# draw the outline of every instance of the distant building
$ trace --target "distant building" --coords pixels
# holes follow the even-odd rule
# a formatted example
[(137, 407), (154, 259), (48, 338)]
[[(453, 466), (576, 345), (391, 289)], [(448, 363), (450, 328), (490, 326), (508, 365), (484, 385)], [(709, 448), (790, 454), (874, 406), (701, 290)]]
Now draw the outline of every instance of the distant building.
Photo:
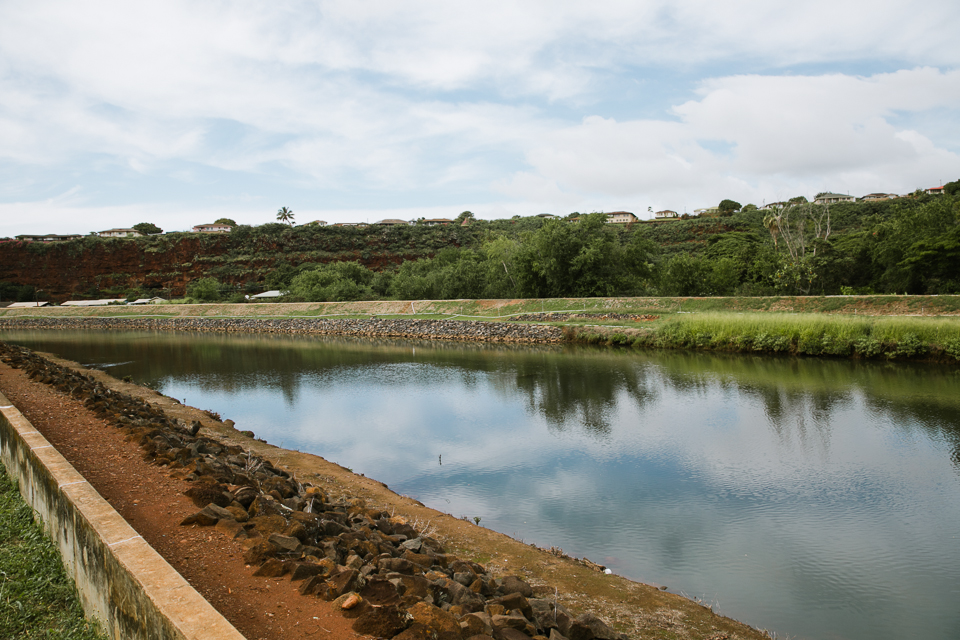
[(548, 219), (557, 219), (559, 216), (553, 214), (547, 213), (541, 213), (536, 215), (536, 217)]
[[(336, 223), (331, 226), (338, 227), (356, 227), (360, 228), (369, 226), (366, 222), (361, 222), (353, 223), (346, 222), (342, 223)], [(378, 222), (374, 224), (379, 224)]]
[(147, 298), (139, 299), (126, 303), (129, 305), (135, 305), (158, 304), (162, 303), (167, 301), (163, 298), (157, 297)]
[(624, 211), (606, 213), (607, 219), (607, 223), (620, 224), (625, 224), (637, 222), (638, 218), (633, 213)]
[(781, 201), (777, 201), (779, 202), (774, 202), (766, 204), (759, 209), (761, 210), (777, 210), (782, 209), (790, 205), (789, 203)]
[(317, 220), (306, 223), (304, 226), (327, 226), (327, 222), (325, 221), (320, 220)]
[(675, 211), (669, 210), (661, 210), (663, 211), (658, 211), (654, 213), (655, 219), (662, 219), (677, 218), (679, 214)]
[(83, 236), (77, 234), (59, 235), (55, 234), (37, 235), (26, 234), (16, 236), (16, 240), (35, 242), (43, 242), (66, 241), (77, 239), (79, 239)]
[(258, 300), (277, 299), (287, 294), (285, 292), (278, 290), (272, 290), (257, 294), (249, 297), (250, 300)]
[(695, 209), (694, 212), (695, 215), (705, 215), (709, 216), (719, 214), (719, 207), (717, 206)]
[(454, 221), (450, 219), (440, 218), (435, 218), (433, 219), (424, 219), (420, 223), (428, 226), (437, 226), (441, 225), (445, 226), (453, 223)]
[(896, 194), (880, 193), (872, 193), (864, 196), (859, 200), (866, 202), (887, 200), (888, 199), (896, 199), (900, 197)]
[(49, 302), (43, 301), (37, 302), (15, 302), (6, 307), (7, 309), (14, 308), (29, 308), (44, 307), (49, 305)]
[(125, 237), (138, 237), (143, 235), (134, 229), (110, 229), (105, 231), (96, 232), (99, 237), (116, 237), (120, 238)]
[(935, 195), (941, 195), (944, 191), (944, 186), (940, 186), (936, 187), (925, 189), (925, 193)]
[(126, 298), (118, 298), (116, 299), (81, 300), (73, 301), (67, 301), (62, 303), (61, 306), (83, 307), (98, 306), (106, 306), (112, 304), (126, 303)]
[(406, 225), (411, 224), (407, 221), (398, 219), (385, 219), (374, 223), (382, 226), (395, 226)]
[(817, 194), (814, 203), (819, 205), (828, 204), (833, 204), (845, 202), (855, 202), (856, 198), (850, 195), (841, 194), (826, 192)]
[(193, 227), (192, 231), (196, 233), (229, 233), (232, 229), (231, 225), (219, 223), (211, 223), (209, 224), (200, 224)]

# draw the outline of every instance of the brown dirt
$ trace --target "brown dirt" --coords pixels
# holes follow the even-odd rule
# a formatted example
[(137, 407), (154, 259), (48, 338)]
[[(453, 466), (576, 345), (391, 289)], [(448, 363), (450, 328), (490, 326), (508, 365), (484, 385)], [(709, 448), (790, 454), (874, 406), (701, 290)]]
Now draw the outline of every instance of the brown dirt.
[[(243, 564), (243, 547), (213, 528), (180, 528), (179, 521), (198, 510), (181, 494), (190, 484), (170, 476), (170, 471), (144, 462), (135, 443), (124, 441), (122, 433), (94, 416), (72, 398), (31, 380), (0, 362), (0, 389), (131, 524), (192, 584), (248, 638), (356, 638), (349, 625), (323, 601), (300, 595), (286, 579), (252, 578), (254, 569)], [(357, 474), (315, 455), (286, 450), (250, 439), (202, 412), (144, 387), (116, 380), (102, 371), (85, 369), (76, 363), (42, 354), (56, 363), (82, 371), (111, 388), (160, 406), (170, 417), (203, 423), (201, 434), (246, 448), (295, 474), (299, 480), (321, 486), (331, 497), (360, 496), (372, 507), (397, 513), (415, 525), (428, 526), (450, 552), (484, 565), (500, 575), (519, 575), (532, 584), (556, 587), (558, 600), (574, 613), (593, 612), (633, 638), (769, 638), (767, 634), (716, 613), (686, 598), (616, 576), (596, 572), (591, 563), (557, 555), (427, 507), (413, 499), (393, 493), (384, 484)]]
[(123, 433), (97, 417), (78, 401), (50, 387), (31, 381), (22, 372), (0, 363), (0, 390), (129, 523), (182, 575), (249, 640), (298, 639), (317, 639), (343, 640), (360, 637), (350, 629), (351, 621), (334, 612), (331, 603), (299, 595), (295, 585), (286, 580), (252, 577), (255, 568), (243, 563), (244, 546), (214, 528), (182, 527), (177, 523), (198, 510), (183, 493), (191, 485), (183, 480), (171, 477), (166, 470), (143, 461), (136, 443), (126, 441)]

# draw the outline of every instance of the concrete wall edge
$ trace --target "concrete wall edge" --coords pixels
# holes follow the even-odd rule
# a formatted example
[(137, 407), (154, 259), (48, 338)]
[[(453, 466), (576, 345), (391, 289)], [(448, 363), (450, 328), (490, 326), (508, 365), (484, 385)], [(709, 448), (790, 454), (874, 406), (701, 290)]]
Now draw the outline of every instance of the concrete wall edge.
[(137, 533), (4, 396), (0, 393), (0, 457), (9, 475), (17, 480), (21, 494), (43, 521), (45, 531), (58, 547), (68, 573), (75, 582), (86, 616), (99, 621), (106, 634), (114, 640), (243, 640), (243, 636)]

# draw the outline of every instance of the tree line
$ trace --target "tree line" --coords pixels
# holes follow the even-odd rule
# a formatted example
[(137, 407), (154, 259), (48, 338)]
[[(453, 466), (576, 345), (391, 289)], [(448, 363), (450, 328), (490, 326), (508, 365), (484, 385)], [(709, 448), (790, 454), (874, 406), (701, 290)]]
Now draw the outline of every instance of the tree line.
[[(662, 242), (673, 221), (624, 227), (606, 223), (605, 213), (579, 215), (578, 223), (556, 218), (514, 233), (493, 228), (471, 246), (442, 248), (431, 257), (404, 261), (394, 268), (372, 271), (358, 262), (337, 261), (324, 264), (282, 265), (269, 273), (259, 286), (287, 291), (286, 301), (337, 301), (376, 299), (538, 298), (612, 296), (726, 296), (863, 294), (884, 293), (937, 294), (960, 293), (960, 194), (953, 192), (938, 196), (921, 196), (879, 205), (819, 205), (799, 200), (773, 212), (753, 209), (729, 213), (723, 220), (732, 228), (692, 240), (678, 237), (676, 242)], [(201, 300), (223, 299), (223, 288), (210, 277), (188, 286), (188, 296)], [(235, 289), (228, 296), (243, 299)]]

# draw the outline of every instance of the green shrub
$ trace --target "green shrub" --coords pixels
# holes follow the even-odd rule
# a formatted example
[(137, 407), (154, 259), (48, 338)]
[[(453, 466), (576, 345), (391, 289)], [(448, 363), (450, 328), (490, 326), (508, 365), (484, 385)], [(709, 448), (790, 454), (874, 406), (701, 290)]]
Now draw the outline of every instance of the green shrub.
[(877, 357), (883, 350), (883, 345), (877, 340), (868, 336), (863, 336), (855, 341), (854, 345), (854, 349), (857, 354), (862, 357), (869, 358)]

